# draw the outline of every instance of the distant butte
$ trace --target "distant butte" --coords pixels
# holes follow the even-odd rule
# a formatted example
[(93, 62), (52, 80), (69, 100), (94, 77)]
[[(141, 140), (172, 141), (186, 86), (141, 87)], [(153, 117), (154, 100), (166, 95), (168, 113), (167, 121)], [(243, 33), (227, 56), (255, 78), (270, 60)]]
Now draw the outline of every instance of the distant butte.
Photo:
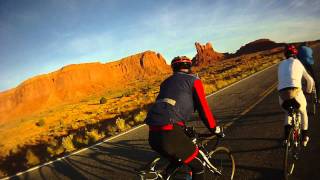
[(258, 39), (243, 46), (238, 50), (237, 51), (234, 55), (236, 56), (240, 56), (241, 55), (253, 53), (261, 51), (268, 50), (279, 47), (284, 46), (284, 44), (282, 43), (277, 43), (268, 39)]
[(90, 95), (99, 93), (103, 91), (112, 89), (123, 88), (129, 83), (138, 79), (150, 79), (152, 77), (170, 73), (170, 66), (166, 64), (165, 60), (161, 54), (151, 51), (147, 51), (142, 53), (136, 54), (111, 63), (92, 63), (74, 64), (66, 66), (52, 73), (36, 76), (25, 81), (15, 88), (4, 92), (0, 92), (0, 121), (8, 120), (12, 118), (24, 116), (37, 111), (42, 110), (53, 105), (58, 105), (62, 103), (75, 101)]
[(195, 45), (197, 53), (195, 57), (193, 58), (193, 62), (194, 62), (196, 66), (206, 65), (211, 64), (219, 60), (223, 59), (224, 55), (221, 53), (216, 52), (213, 48), (211, 43), (209, 43), (209, 42), (204, 45), (199, 44), (201, 43), (196, 42)]

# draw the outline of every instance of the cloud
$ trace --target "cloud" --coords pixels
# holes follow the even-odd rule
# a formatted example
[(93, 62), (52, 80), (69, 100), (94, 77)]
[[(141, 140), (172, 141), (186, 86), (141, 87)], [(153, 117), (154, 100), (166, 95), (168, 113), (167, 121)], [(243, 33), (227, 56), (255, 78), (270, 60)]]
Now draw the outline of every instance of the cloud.
[[(189, 54), (191, 55), (195, 53), (194, 42), (199, 41), (204, 43), (209, 41), (213, 43), (217, 51), (224, 52), (233, 52), (238, 49), (241, 45), (257, 38), (271, 37), (275, 40), (281, 37), (281, 32), (283, 35), (284, 30), (291, 32), (288, 28), (293, 26), (298, 29), (299, 25), (295, 25), (297, 19), (301, 20), (300, 16), (293, 18), (289, 18), (286, 6), (282, 6), (276, 1), (265, 1), (261, 2), (253, 1), (237, 1), (233, 6), (220, 0), (213, 3), (195, 1), (182, 4), (165, 3), (154, 11), (150, 12), (142, 19), (137, 19), (136, 23), (126, 24), (126, 29), (111, 29), (108, 33), (102, 32), (93, 32), (79, 35), (75, 35), (64, 44), (61, 52), (70, 52), (84, 56), (87, 54), (102, 54), (111, 59), (117, 59), (128, 55), (146, 50), (153, 50), (158, 51), (164, 55), (167, 60), (179, 54)], [(297, 37), (287, 36), (287, 40), (300, 39), (307, 36), (295, 33)], [(313, 30), (306, 30), (309, 34), (314, 35)], [(276, 27), (279, 31), (275, 33), (272, 27)], [(306, 24), (318, 24), (314, 21)], [(303, 18), (309, 21), (308, 18), (302, 17)], [(298, 7), (302, 8), (301, 3)]]

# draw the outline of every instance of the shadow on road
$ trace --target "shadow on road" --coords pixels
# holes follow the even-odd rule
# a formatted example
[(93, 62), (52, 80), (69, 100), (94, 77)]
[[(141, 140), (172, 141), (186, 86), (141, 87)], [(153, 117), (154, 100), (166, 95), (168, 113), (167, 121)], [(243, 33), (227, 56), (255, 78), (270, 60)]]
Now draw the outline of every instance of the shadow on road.
[(239, 164), (237, 164), (237, 168), (241, 169), (255, 172), (259, 173), (259, 177), (254, 178), (252, 179), (261, 180), (266, 180), (277, 179), (274, 177), (279, 177), (277, 178), (281, 179), (283, 171), (279, 169), (275, 168), (260, 167), (250, 166)]
[(136, 169), (144, 165), (154, 158), (157, 154), (150, 149), (146, 139), (138, 139), (134, 140), (124, 140), (116, 142), (106, 142), (91, 148), (85, 152), (74, 155), (40, 168), (36, 171), (29, 172), (17, 177), (11, 179), (22, 179), (27, 180), (31, 177), (34, 179), (40, 179), (44, 180), (49, 179), (75, 179), (79, 180), (86, 179), (136, 179), (135, 170)]

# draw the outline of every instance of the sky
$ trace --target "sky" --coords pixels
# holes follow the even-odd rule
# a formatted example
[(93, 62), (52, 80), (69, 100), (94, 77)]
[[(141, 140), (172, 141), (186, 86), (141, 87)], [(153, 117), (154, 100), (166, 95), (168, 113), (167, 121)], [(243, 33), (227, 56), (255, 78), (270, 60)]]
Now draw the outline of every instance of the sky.
[(320, 39), (320, 0), (314, 0), (182, 0), (89, 0), (0, 0), (0, 92), (13, 88), (25, 80), (34, 76), (55, 71), (66, 65), (90, 62), (99, 62), (104, 63), (114, 61), (143, 51), (150, 50), (161, 53), (169, 64), (173, 57), (180, 55), (186, 55), (192, 58), (196, 53), (194, 42), (202, 43), (211, 42), (216, 51), (233, 53), (243, 45), (252, 41), (262, 38), (267, 38), (277, 42), (292, 42), (314, 40)]

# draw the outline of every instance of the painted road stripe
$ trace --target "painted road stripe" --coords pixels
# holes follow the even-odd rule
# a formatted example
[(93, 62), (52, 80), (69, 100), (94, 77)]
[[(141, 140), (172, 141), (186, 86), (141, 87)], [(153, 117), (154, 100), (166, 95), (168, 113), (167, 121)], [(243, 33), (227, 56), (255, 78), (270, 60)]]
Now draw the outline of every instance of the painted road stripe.
[[(45, 163), (41, 165), (36, 166), (25, 171), (20, 172), (8, 177), (5, 177), (1, 179), (0, 180), (5, 180), (18, 176), (25, 174), (25, 173), (33, 171), (45, 166), (49, 165), (57, 161), (61, 161), (73, 155), (75, 155), (85, 151), (89, 149), (99, 145), (105, 142), (108, 142), (121, 136), (131, 132), (147, 125), (143, 124), (138, 126), (137, 126), (127, 131), (111, 137), (103, 141), (83, 149), (79, 150), (67, 155)], [(249, 76), (243, 79), (217, 91), (205, 97), (208, 98), (225, 90), (241, 82), (250, 78), (252, 78), (265, 71), (277, 65), (278, 64), (275, 64), (263, 70)], [(247, 113), (250, 110), (258, 103), (255, 103), (249, 107), (251, 107), (251, 109), (248, 108), (245, 112)], [(256, 102), (261, 102), (266, 96), (267, 95), (265, 95)], [(240, 118), (243, 114), (242, 112), (241, 115), (231, 120), (236, 120)], [(230, 122), (225, 125), (226, 127), (230, 126), (233, 122)]]

